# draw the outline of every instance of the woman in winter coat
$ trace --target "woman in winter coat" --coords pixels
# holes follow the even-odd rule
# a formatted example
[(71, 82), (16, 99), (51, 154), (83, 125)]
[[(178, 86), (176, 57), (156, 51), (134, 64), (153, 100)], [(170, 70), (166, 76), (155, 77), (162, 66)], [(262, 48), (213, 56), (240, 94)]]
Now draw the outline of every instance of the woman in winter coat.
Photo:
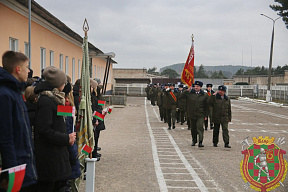
[(39, 192), (43, 192), (64, 191), (66, 182), (62, 181), (71, 175), (71, 169), (68, 149), (69, 145), (73, 145), (77, 134), (73, 133), (67, 134), (65, 120), (63, 116), (57, 116), (57, 105), (65, 105), (65, 93), (61, 91), (64, 89), (67, 79), (65, 73), (61, 70), (54, 67), (47, 67), (43, 72), (45, 79), (45, 81), (38, 83), (34, 90), (35, 94), (39, 94), (39, 98), (37, 104), (37, 112), (35, 126), (35, 147), (36, 165), (39, 178), (37, 190)]

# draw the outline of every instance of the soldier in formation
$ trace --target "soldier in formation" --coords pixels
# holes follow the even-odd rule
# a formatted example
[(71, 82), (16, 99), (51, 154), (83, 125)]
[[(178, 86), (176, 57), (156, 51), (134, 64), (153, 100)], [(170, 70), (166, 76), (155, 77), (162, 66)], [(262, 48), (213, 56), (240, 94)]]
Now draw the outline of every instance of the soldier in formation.
[[(213, 125), (212, 114), (213, 109), (212, 106), (209, 106), (208, 118), (203, 122), (206, 122), (204, 123), (205, 125), (205, 130), (207, 130), (208, 126), (208, 119), (210, 120), (210, 129), (213, 129)], [(207, 84), (206, 86), (206, 90), (203, 92), (206, 92), (209, 97), (215, 93), (212, 89), (213, 85), (214, 84)]]

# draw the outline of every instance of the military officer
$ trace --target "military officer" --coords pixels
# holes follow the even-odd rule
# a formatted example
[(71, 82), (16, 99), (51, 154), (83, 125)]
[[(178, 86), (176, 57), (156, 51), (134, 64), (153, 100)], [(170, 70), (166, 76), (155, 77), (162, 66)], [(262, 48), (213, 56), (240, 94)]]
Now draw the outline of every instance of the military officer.
[(213, 108), (213, 114), (212, 112), (214, 124), (213, 135), (213, 147), (217, 147), (218, 142), (219, 138), (219, 134), (220, 124), (222, 128), (223, 139), (225, 144), (224, 147), (227, 148), (232, 148), (229, 144), (229, 138), (228, 123), (231, 122), (232, 115), (231, 112), (231, 105), (230, 98), (225, 94), (227, 89), (226, 86), (222, 85), (218, 87), (218, 91), (213, 94), (213, 95), (209, 97), (208, 102), (208, 104), (212, 106)]
[[(212, 90), (213, 84), (206, 84), (206, 90), (203, 92), (205, 92), (209, 95), (208, 96), (214, 95), (212, 94), (216, 93)], [(210, 121), (210, 129), (213, 129), (213, 125), (212, 114), (213, 109), (210, 105), (209, 108), (208, 117)], [(208, 126), (208, 119), (204, 121), (205, 123), (204, 122), (205, 126), (205, 130), (207, 130)]]
[(182, 126), (184, 122), (184, 118), (186, 109), (186, 100), (185, 98), (181, 98), (180, 100), (180, 95), (182, 94), (184, 90), (183, 89), (183, 85), (179, 85), (179, 90), (177, 94), (177, 98), (179, 98), (177, 104), (177, 108), (178, 108), (177, 113), (177, 115), (178, 113), (177, 118), (180, 118), (178, 119), (177, 120), (178, 123), (179, 119)]
[(176, 112), (177, 98), (177, 92), (173, 89), (175, 88), (175, 84), (171, 83), (173, 84), (170, 84), (169, 88), (167, 88), (165, 92), (166, 100), (166, 106), (165, 104), (166, 109), (166, 113), (168, 126), (168, 130), (172, 129), (171, 128), (171, 120), (172, 117), (172, 121), (173, 127), (172, 128), (175, 129)]
[(163, 121), (164, 117), (163, 116), (163, 100), (162, 95), (163, 85), (160, 85), (157, 90), (158, 91), (157, 94), (157, 105), (159, 109), (159, 112), (161, 121)]
[(203, 126), (204, 120), (206, 120), (208, 115), (208, 106), (207, 102), (208, 96), (203, 90), (201, 90), (203, 83), (200, 81), (195, 81), (194, 85), (195, 87), (193, 90), (191, 86), (187, 91), (184, 91), (180, 96), (180, 98), (186, 98), (187, 104), (187, 108), (188, 116), (190, 120), (191, 131), (192, 139), (192, 146), (195, 146), (197, 142), (197, 133), (199, 137), (199, 142), (198, 147), (204, 147), (203, 142), (204, 135), (204, 131)]
[(155, 83), (152, 87), (149, 92), (150, 93), (151, 105), (155, 106), (155, 102), (157, 99), (157, 84)]
[(146, 95), (148, 100), (150, 100), (150, 93), (149, 95), (150, 85), (148, 83), (147, 86), (145, 89)]
[(168, 83), (164, 84), (164, 89), (162, 91), (162, 100), (163, 106), (162, 104), (163, 115), (164, 123), (167, 123), (167, 119), (166, 106), (166, 102), (167, 98), (166, 100), (166, 94), (165, 93), (167, 88), (169, 88), (168, 84), (166, 84)]

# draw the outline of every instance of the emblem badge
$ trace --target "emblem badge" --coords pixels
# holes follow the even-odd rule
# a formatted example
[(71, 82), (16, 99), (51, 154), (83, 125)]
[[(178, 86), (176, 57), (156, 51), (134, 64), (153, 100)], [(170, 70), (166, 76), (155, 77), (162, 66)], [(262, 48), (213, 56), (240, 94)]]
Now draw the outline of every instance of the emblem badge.
[[(250, 145), (248, 141), (248, 136), (242, 143), (242, 154), (244, 154), (244, 158), (240, 164), (240, 172), (245, 183), (244, 187), (247, 189), (250, 187), (256, 191), (264, 192), (273, 190), (280, 186), (280, 185), (284, 187), (283, 183), (287, 174), (287, 161), (282, 156), (287, 153), (278, 146), (285, 143), (284, 138), (279, 138), (277, 142), (274, 144), (275, 137), (263, 137), (261, 136), (257, 138), (253, 136), (253, 144)], [(243, 148), (245, 145), (249, 147), (244, 150)]]

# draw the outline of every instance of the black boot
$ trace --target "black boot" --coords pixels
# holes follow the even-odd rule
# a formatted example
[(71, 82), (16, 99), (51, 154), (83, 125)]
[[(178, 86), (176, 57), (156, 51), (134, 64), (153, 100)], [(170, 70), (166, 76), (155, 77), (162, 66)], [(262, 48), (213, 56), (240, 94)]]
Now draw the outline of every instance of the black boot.
[(214, 148), (215, 147), (219, 147), (217, 145), (217, 143), (213, 143)]
[(192, 142), (191, 146), (195, 146), (197, 144), (194, 142)]
[(232, 147), (228, 144), (230, 143), (226, 143), (224, 147), (226, 148), (230, 148)]
[(175, 125), (174, 124), (172, 128), (175, 129)]
[(199, 142), (198, 148), (199, 147), (203, 147), (205, 146), (201, 143), (203, 142)]

